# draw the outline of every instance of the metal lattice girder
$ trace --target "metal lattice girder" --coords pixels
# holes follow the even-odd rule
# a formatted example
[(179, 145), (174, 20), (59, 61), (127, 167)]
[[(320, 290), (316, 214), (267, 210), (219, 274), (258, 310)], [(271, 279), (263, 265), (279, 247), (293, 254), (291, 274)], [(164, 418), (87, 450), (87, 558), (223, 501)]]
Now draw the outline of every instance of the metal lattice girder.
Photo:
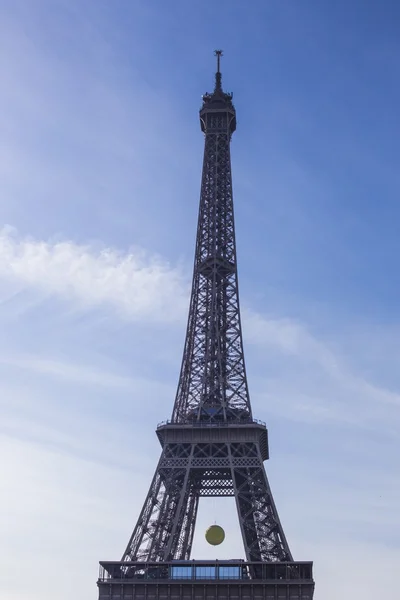
[(242, 421), (251, 418), (251, 410), (245, 368), (239, 306), (230, 152), (230, 140), (235, 120), (235, 112), (229, 95), (221, 93), (224, 105), (215, 112), (210, 103), (206, 103), (200, 113), (205, 134), (205, 147), (193, 282), (186, 339), (180, 376), (172, 419), (176, 422), (205, 421)]
[[(203, 496), (235, 496), (247, 560), (256, 561), (283, 561), (292, 560), (273, 500), (263, 464), (260, 448), (256, 442), (223, 442), (218, 444), (194, 443), (190, 445), (177, 443), (165, 445), (153, 482), (137, 525), (124, 555), (123, 560), (158, 560), (187, 560), (190, 556), (199, 498)], [(220, 429), (220, 436), (224, 435), (227, 429)]]

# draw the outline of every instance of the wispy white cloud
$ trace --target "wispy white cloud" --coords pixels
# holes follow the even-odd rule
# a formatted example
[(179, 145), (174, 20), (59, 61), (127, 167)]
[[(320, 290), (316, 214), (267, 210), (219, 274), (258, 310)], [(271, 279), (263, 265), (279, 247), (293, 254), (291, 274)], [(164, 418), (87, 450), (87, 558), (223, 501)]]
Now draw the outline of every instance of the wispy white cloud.
[(321, 342), (314, 337), (301, 322), (287, 317), (276, 317), (268, 318), (262, 315), (249, 311), (244, 314), (246, 321), (246, 334), (250, 341), (259, 345), (270, 346), (277, 348), (284, 354), (299, 358), (307, 358), (311, 360), (316, 361), (327, 371), (332, 374), (336, 373), (337, 369), (336, 359), (332, 352)]
[[(245, 322), (246, 339), (260, 349), (257, 359), (258, 366), (264, 361), (266, 372), (265, 379), (257, 372), (256, 402), (281, 415), (288, 415), (292, 418), (315, 422), (326, 421), (351, 424), (358, 427), (379, 428), (384, 421), (388, 427), (388, 431), (395, 432), (400, 416), (400, 391), (382, 386), (367, 378), (353, 364), (349, 364), (344, 355), (340, 353), (340, 331), (335, 334), (335, 348), (330, 347), (329, 343), (310, 332), (306, 324), (290, 318), (273, 318), (247, 311)], [(364, 349), (361, 344), (358, 349), (358, 356), (352, 357), (362, 363)], [(379, 344), (379, 332), (375, 344)]]
[(64, 361), (41, 357), (34, 355), (24, 355), (20, 354), (16, 356), (9, 355), (0, 355), (0, 366), (15, 367), (20, 370), (26, 370), (46, 376), (53, 377), (68, 381), (70, 383), (111, 388), (135, 389), (135, 381), (128, 377), (109, 372), (104, 369), (100, 369), (93, 366)]
[(87, 246), (80, 246), (70, 241), (58, 242), (43, 242), (28, 238), (20, 238), (7, 227), (0, 232), (0, 277), (16, 281), (49, 294), (72, 300), (86, 308), (100, 305), (111, 306), (121, 314), (133, 320), (144, 319), (151, 321), (173, 321), (180, 317), (188, 302), (187, 297), (188, 286), (180, 268), (172, 268), (167, 262), (153, 256), (148, 256), (142, 250), (134, 249), (124, 254), (111, 249), (96, 250)]

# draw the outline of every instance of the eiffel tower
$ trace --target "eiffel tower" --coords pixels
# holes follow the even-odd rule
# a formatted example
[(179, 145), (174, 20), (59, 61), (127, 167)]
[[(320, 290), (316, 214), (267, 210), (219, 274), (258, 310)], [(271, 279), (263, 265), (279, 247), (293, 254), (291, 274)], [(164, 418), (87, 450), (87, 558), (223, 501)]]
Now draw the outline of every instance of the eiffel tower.
[[(230, 600), (252, 598), (275, 600), (312, 600), (314, 588), (311, 562), (294, 562), (280, 521), (263, 464), (268, 457), (268, 434), (265, 424), (253, 418), (245, 369), (239, 302), (230, 151), (230, 139), (236, 128), (236, 114), (231, 95), (222, 90), (220, 63), (222, 51), (218, 50), (214, 92), (204, 94), (200, 115), (200, 125), (205, 138), (205, 145), (191, 299), (181, 370), (171, 420), (158, 425), (157, 432), (162, 451), (147, 497), (121, 561), (100, 563), (99, 600), (186, 600), (209, 599)], [(200, 497), (234, 496), (246, 559), (233, 561), (191, 560), (191, 552)]]

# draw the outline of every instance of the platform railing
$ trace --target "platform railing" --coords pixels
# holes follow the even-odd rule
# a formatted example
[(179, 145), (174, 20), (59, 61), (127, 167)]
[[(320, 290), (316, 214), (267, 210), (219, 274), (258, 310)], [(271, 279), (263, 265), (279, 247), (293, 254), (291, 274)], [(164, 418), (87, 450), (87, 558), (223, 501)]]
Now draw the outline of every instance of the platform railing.
[(258, 419), (253, 418), (248, 420), (238, 421), (219, 421), (221, 422), (203, 421), (205, 422), (198, 421), (176, 422), (169, 420), (165, 420), (157, 424), (157, 429), (168, 425), (185, 426), (210, 428), (211, 427), (235, 427), (243, 425), (248, 425), (255, 424), (266, 428), (266, 423)]
[(275, 562), (271, 563), (249, 562), (242, 560), (220, 561), (200, 561), (194, 560), (190, 561), (150, 562), (110, 562), (104, 561), (100, 562), (99, 582), (125, 581), (138, 582), (143, 581), (147, 583), (167, 580), (172, 581), (202, 581), (208, 580), (219, 581), (258, 581), (281, 582), (286, 581), (304, 583), (313, 581), (312, 568), (313, 562)]

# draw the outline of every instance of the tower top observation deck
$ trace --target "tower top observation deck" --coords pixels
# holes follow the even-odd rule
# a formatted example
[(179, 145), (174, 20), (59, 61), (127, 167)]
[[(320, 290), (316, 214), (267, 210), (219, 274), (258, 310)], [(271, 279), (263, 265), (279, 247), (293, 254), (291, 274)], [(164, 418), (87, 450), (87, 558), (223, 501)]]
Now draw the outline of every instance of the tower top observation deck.
[(220, 68), (220, 60), (223, 54), (223, 50), (215, 50), (214, 54), (217, 58), (217, 70), (215, 74), (215, 85), (213, 93), (206, 93), (202, 96), (203, 104), (200, 110), (200, 116), (201, 128), (204, 133), (207, 133), (206, 122), (205, 115), (209, 113), (229, 112), (232, 117), (228, 120), (230, 133), (231, 134), (236, 130), (236, 112), (232, 102), (233, 94), (224, 92), (222, 88), (222, 76)]

